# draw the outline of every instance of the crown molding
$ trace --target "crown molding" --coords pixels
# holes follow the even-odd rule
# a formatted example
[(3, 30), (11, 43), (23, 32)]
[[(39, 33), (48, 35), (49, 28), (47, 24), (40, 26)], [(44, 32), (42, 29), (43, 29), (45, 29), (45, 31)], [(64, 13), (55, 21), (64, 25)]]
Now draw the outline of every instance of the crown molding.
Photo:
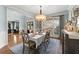
[(23, 9), (11, 6), (4, 6), (7, 8), (15, 11), (22, 14), (28, 18), (33, 18), (33, 14), (25, 11)]

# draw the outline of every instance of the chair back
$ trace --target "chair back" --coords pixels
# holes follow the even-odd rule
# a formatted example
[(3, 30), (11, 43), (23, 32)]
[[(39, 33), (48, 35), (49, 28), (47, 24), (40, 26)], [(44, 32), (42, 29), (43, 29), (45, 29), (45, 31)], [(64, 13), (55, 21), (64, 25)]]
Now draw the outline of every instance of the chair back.
[(28, 34), (23, 33), (22, 35), (23, 43), (24, 44), (28, 42), (29, 41), (29, 37)]
[(50, 36), (50, 32), (48, 31), (47, 30), (45, 37), (48, 39)]
[(48, 40), (50, 37), (50, 32), (48, 30), (45, 35), (44, 42), (48, 41)]

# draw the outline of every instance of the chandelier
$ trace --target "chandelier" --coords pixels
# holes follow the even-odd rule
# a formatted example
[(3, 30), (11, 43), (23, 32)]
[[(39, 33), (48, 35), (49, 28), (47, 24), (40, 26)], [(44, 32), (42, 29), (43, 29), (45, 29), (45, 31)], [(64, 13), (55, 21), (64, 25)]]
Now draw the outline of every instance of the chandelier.
[(40, 6), (40, 14), (39, 15), (35, 15), (37, 16), (35, 17), (37, 21), (41, 21), (46, 20), (46, 16), (42, 14), (42, 6)]

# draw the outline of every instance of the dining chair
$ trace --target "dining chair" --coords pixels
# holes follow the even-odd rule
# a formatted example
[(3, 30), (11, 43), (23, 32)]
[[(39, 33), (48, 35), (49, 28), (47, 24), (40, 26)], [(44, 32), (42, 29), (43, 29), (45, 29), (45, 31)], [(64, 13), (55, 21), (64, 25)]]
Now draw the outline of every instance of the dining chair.
[(45, 42), (48, 42), (48, 40), (50, 37), (50, 33), (51, 32), (47, 31), (44, 39)]
[(50, 31), (47, 31), (45, 35), (44, 41), (45, 47), (46, 49), (48, 47), (50, 35)]
[(29, 37), (28, 34), (24, 34), (22, 35), (23, 43), (23, 55), (26, 47), (28, 48), (28, 52), (29, 54), (31, 49), (35, 49), (36, 47), (36, 43), (34, 41), (30, 40), (29, 41)]

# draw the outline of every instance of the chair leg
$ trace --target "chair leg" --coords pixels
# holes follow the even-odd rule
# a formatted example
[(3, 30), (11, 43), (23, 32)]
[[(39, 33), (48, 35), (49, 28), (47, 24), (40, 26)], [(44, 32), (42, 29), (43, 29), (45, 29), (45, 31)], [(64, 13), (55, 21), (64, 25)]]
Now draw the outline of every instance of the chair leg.
[(30, 54), (30, 48), (28, 48), (28, 54)]
[(45, 46), (47, 50), (47, 48), (49, 43), (48, 40), (45, 42)]
[(28, 54), (30, 54), (30, 43), (28, 49)]
[(25, 46), (23, 44), (23, 53), (24, 55)]

